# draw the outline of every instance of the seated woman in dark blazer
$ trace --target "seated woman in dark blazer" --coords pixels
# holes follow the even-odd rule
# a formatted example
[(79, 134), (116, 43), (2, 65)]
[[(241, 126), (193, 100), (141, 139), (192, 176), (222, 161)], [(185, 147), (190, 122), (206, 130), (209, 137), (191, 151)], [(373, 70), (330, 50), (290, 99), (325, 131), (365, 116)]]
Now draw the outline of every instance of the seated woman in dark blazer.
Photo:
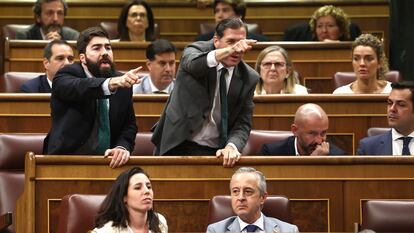
[(119, 17), (118, 24), (118, 36), (121, 41), (151, 41), (155, 40), (155, 30), (153, 13), (149, 5), (145, 1), (141, 0), (134, 0), (124, 6)]
[(327, 5), (321, 7), (314, 12), (309, 22), (310, 23), (300, 23), (292, 26), (286, 29), (284, 33), (283, 41), (352, 41), (361, 34), (360, 28), (355, 24), (351, 23), (344, 11), (340, 8), (332, 5)]

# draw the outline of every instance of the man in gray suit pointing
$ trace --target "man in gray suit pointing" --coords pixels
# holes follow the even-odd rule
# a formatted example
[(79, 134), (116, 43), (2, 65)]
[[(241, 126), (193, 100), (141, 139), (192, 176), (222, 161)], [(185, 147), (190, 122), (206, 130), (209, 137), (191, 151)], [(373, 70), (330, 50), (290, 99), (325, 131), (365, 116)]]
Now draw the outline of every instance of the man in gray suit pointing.
[(246, 38), (246, 28), (243, 22), (238, 18), (227, 18), (217, 25), (214, 39), (206, 42), (196, 42), (188, 46), (184, 51), (180, 63), (174, 88), (159, 121), (156, 126), (153, 134), (152, 141), (156, 147), (155, 155), (215, 155), (219, 158), (223, 157), (223, 166), (232, 167), (240, 157), (240, 152), (245, 145), (251, 129), (254, 90), (259, 77), (258, 73), (241, 60), (243, 56), (257, 42)]
[(232, 177), (230, 183), (231, 203), (233, 211), (236, 215), (215, 223), (209, 225), (207, 229), (207, 233), (242, 232), (251, 232), (294, 233), (298, 232), (297, 226), (287, 223), (275, 218), (265, 216), (261, 211), (263, 205), (267, 197), (266, 186), (266, 181), (264, 176), (261, 172), (249, 167), (242, 167), (237, 170)]

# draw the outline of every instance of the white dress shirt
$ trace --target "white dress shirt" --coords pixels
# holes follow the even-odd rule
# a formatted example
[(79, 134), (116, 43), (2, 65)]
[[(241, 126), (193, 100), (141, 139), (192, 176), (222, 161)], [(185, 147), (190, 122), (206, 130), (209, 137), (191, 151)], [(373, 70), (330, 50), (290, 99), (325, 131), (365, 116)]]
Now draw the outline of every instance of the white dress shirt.
[[(406, 137), (405, 136), (396, 131), (393, 127), (392, 129), (392, 151), (393, 155), (397, 155), (402, 156), (403, 140), (399, 138), (404, 137)], [(407, 136), (412, 137), (412, 138), (409, 144), (409, 149), (412, 156), (414, 152), (414, 132), (412, 132)]]

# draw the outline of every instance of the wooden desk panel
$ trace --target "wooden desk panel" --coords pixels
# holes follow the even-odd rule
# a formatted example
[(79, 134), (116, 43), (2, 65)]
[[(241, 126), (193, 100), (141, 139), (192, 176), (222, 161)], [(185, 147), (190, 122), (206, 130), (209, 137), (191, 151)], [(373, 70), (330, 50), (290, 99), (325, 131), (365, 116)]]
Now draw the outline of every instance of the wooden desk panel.
[[(220, 161), (213, 157), (133, 157), (125, 168), (113, 169), (108, 168), (109, 159), (85, 156), (26, 156), (26, 178), (24, 195), (18, 200), (16, 213), (18, 232), (54, 232), (57, 223), (58, 205), (64, 195), (72, 193), (104, 194), (121, 171), (137, 165), (141, 167), (150, 174), (154, 189), (156, 208), (167, 217), (170, 232), (203, 232), (206, 226), (208, 200), (215, 195), (228, 194), (229, 179), (236, 168), (232, 169), (223, 168)], [(361, 200), (374, 199), (406, 199), (414, 197), (414, 159), (410, 157), (395, 157), (346, 156), (336, 157), (242, 157), (237, 166), (251, 166), (263, 172), (267, 179), (269, 193), (273, 195), (284, 195), (291, 198), (293, 223), (298, 225), (302, 232), (329, 231), (336, 232), (353, 231), (353, 222), (359, 222), (359, 212)]]
[[(302, 104), (311, 102), (319, 104), (327, 113), (330, 119), (329, 136), (330, 140), (339, 146), (350, 154), (354, 154), (358, 145), (359, 140), (366, 136), (367, 129), (371, 127), (387, 127), (386, 114), (386, 95), (341, 95), (314, 94), (305, 96), (293, 95), (281, 95), (257, 96), (254, 98), (255, 106), (253, 116), (253, 129), (262, 130), (290, 130), (296, 110)], [(50, 128), (50, 109), (49, 104), (50, 94), (0, 94), (0, 132), (9, 133), (47, 133)], [(150, 131), (151, 127), (157, 122), (167, 100), (168, 96), (150, 95), (134, 95), (134, 108), (139, 132), (146, 132)]]
[[(278, 45), (283, 47), (288, 50), (295, 67), (302, 77), (301, 84), (309, 85), (313, 93), (332, 93), (333, 89), (331, 79), (336, 71), (352, 71), (351, 60), (350, 42), (329, 43), (313, 42), (262, 42), (254, 46), (253, 50), (244, 55), (244, 60), (252, 67), (254, 67), (258, 53), (265, 48), (272, 45)], [(44, 68), (42, 64), (42, 59), (43, 49), (47, 42), (41, 41), (26, 41), (13, 40), (5, 42), (5, 54), (4, 71), (20, 71), (43, 72)], [(129, 70), (141, 66), (147, 69), (145, 63), (145, 49), (149, 43), (114, 42), (113, 45), (115, 63), (118, 70)], [(177, 66), (179, 63), (179, 59), (182, 55), (182, 51), (189, 42), (175, 42), (177, 49)], [(74, 48), (74, 42), (70, 42)]]

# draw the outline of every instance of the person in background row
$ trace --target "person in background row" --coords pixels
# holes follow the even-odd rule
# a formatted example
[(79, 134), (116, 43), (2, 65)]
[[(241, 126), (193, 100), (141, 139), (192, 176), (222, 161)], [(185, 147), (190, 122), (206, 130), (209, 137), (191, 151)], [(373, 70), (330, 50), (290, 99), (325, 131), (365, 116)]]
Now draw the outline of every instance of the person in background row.
[(146, 2), (142, 0), (132, 0), (131, 2), (126, 4), (122, 9), (119, 17), (118, 24), (118, 36), (121, 41), (151, 41), (155, 40), (155, 33), (154, 18), (153, 13), (150, 6)]
[(260, 74), (260, 79), (257, 85), (255, 93), (256, 95), (275, 94), (308, 94), (307, 88), (299, 84), (297, 77), (295, 77), (296, 72), (286, 50), (279, 46), (270, 46), (261, 51), (258, 56), (255, 66), (255, 70)]
[(329, 126), (329, 122), (328, 117), (324, 110), (318, 105), (310, 103), (302, 105), (298, 108), (295, 114), (294, 122), (291, 126), (291, 130), (294, 135), (282, 141), (264, 144), (262, 150), (262, 155), (285, 155), (304, 156), (309, 155), (313, 156), (324, 155), (343, 155), (346, 153), (334, 145), (326, 141), (327, 133)]
[(250, 167), (240, 167), (233, 175), (230, 182), (231, 203), (233, 211), (236, 215), (215, 223), (208, 225), (206, 232), (209, 233), (237, 232), (269, 232), (298, 233), (299, 231), (297, 226), (272, 217), (265, 216), (262, 212), (263, 205), (268, 196), (266, 186), (266, 179), (262, 172), (256, 170)]
[(223, 166), (228, 167), (234, 166), (241, 156), (240, 152), (246, 144), (251, 128), (254, 90), (259, 78), (259, 74), (242, 60), (244, 54), (249, 51), (257, 41), (246, 39), (246, 30), (241, 19), (237, 17), (231, 17), (221, 21), (216, 28), (215, 40), (195, 42), (187, 46), (183, 53), (178, 71), (174, 89), (169, 98), (160, 119), (154, 128), (152, 141), (156, 148), (155, 154), (160, 155), (214, 155), (219, 158), (223, 158)]
[(32, 25), (27, 29), (16, 33), (16, 39), (33, 40), (53, 40), (57, 39), (66, 40), (78, 40), (79, 32), (69, 27), (63, 26), (64, 22), (64, 17), (66, 16), (68, 7), (65, 0), (37, 0), (34, 5), (33, 9), (35, 16), (36, 23)]
[(321, 7), (314, 12), (310, 19), (309, 23), (300, 23), (287, 28), (284, 33), (283, 41), (323, 41), (327, 42), (332, 41), (352, 41), (361, 34), (360, 28), (355, 24), (351, 23), (344, 11), (340, 8), (332, 5), (327, 5)]
[(392, 84), (392, 90), (388, 97), (387, 114), (388, 124), (392, 129), (383, 134), (378, 135), (365, 138), (360, 141), (358, 151), (357, 149), (357, 154), (362, 155), (414, 155), (414, 140), (411, 139), (414, 137), (414, 81), (404, 81), (402, 82)]
[(138, 94), (170, 94), (174, 87), (175, 74), (176, 70), (176, 61), (175, 63), (176, 50), (175, 46), (169, 41), (164, 39), (158, 39), (147, 46), (146, 53), (147, 60), (146, 64), (150, 74), (142, 78), (139, 84), (134, 85), (133, 89), (133, 93)]
[(157, 233), (167, 233), (168, 229), (167, 222), (164, 216), (154, 211), (153, 204), (154, 192), (148, 175), (139, 167), (133, 167), (132, 169), (125, 171), (119, 175), (103, 202), (99, 210), (95, 219), (95, 228), (91, 233), (129, 233), (134, 232)]
[(66, 155), (101, 155), (112, 157), (109, 165), (113, 168), (121, 166), (127, 162), (134, 148), (137, 129), (132, 98), (132, 86), (140, 81), (137, 73), (142, 67), (131, 70), (124, 74), (117, 72), (114, 65), (112, 48), (107, 33), (99, 27), (92, 27), (83, 31), (77, 41), (77, 48), (80, 62), (65, 66), (57, 72), (53, 81), (51, 100), (51, 116), (52, 126), (44, 141), (43, 154)]
[(66, 41), (58, 40), (54, 40), (47, 44), (44, 49), (43, 61), (43, 65), (46, 73), (28, 81), (22, 84), (20, 88), (22, 92), (31, 93), (50, 93), (52, 88), (52, 82), (55, 75), (58, 70), (64, 66), (73, 63), (74, 59), (74, 54), (72, 48)]
[(383, 43), (376, 37), (370, 34), (362, 34), (352, 43), (352, 64), (356, 77), (355, 81), (347, 85), (337, 88), (332, 94), (386, 94), (391, 92), (391, 83), (385, 80), (385, 74), (389, 71), (388, 66), (388, 61), (385, 54)]
[[(216, 25), (224, 19), (231, 17), (239, 17), (243, 21), (245, 20), (246, 10), (246, 6), (244, 0), (214, 0), (213, 6), (214, 8), (214, 16)], [(248, 32), (247, 39), (253, 39), (259, 41), (269, 41), (269, 39), (265, 36), (258, 34)], [(196, 41), (207, 41), (212, 39), (214, 35), (214, 30), (201, 35), (197, 36)]]

